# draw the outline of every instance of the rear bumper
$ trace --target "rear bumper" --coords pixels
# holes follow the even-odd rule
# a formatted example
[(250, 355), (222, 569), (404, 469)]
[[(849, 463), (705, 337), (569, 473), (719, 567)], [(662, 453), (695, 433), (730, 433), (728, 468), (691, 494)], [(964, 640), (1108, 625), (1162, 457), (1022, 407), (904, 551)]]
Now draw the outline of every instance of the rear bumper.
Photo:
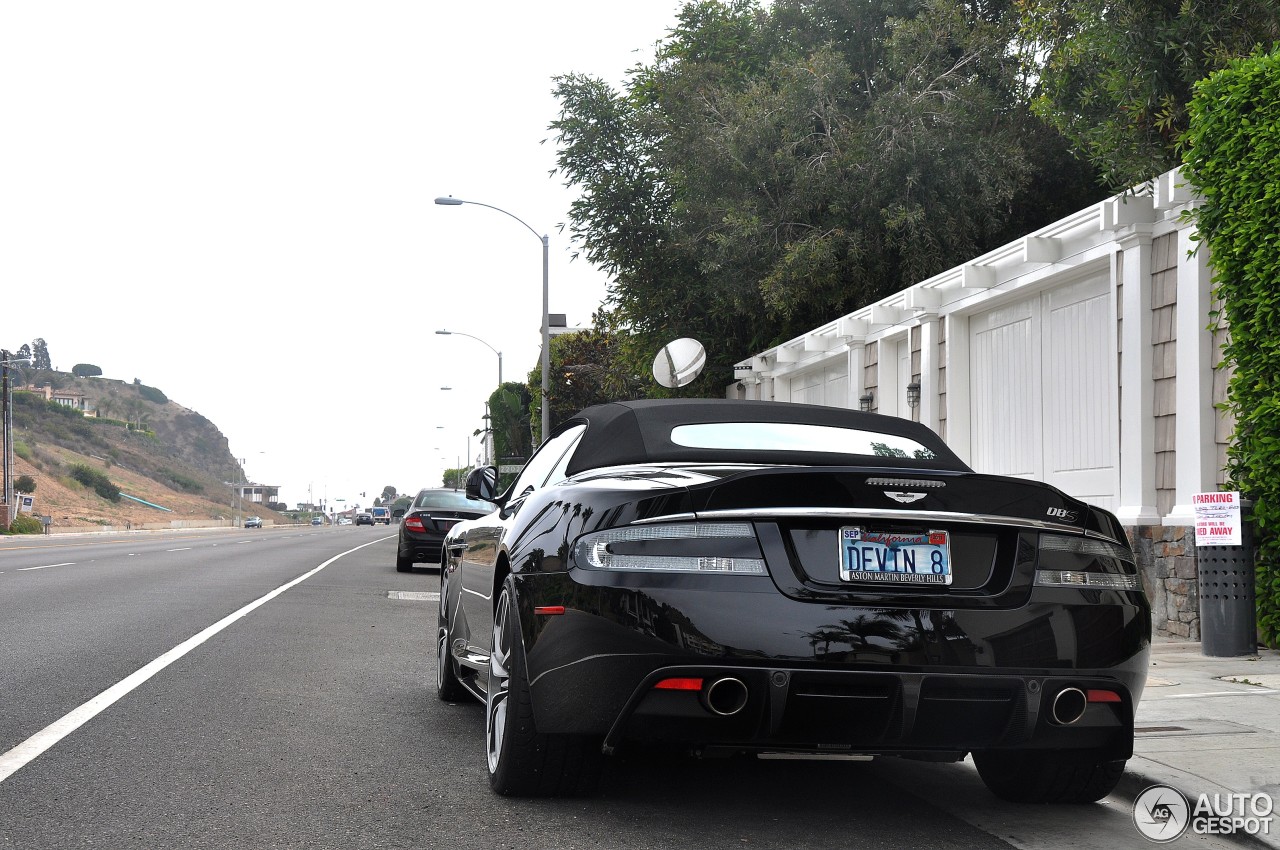
[(398, 555), (415, 563), (423, 563), (438, 565), (441, 560), (443, 538), (423, 538), (402, 532), (398, 544)]
[[(950, 753), (989, 749), (1086, 749), (1119, 759), (1131, 755), (1134, 710), (1145, 682), (1150, 632), (1150, 612), (1140, 594), (1092, 593), (1093, 602), (1076, 590), (1038, 589), (1025, 606), (1012, 610), (873, 609), (789, 600), (768, 584), (725, 578), (723, 587), (586, 587), (563, 574), (520, 577), (521, 609), (535, 717), (539, 731), (599, 735), (610, 749), (636, 742), (754, 751)], [(1086, 703), (1079, 718), (1066, 724), (1052, 717), (1054, 699), (1069, 688), (1111, 701)], [(741, 683), (743, 698), (731, 713), (716, 712), (707, 699), (710, 685), (726, 678)], [(697, 691), (654, 689), (657, 682), (672, 678), (702, 679)], [(563, 616), (534, 615), (534, 606), (566, 606)]]

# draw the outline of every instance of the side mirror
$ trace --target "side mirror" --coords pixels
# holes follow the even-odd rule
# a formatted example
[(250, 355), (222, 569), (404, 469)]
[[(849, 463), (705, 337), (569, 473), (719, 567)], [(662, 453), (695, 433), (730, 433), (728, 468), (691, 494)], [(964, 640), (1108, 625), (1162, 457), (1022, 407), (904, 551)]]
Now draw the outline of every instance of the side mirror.
[(490, 466), (475, 468), (467, 476), (465, 488), (465, 493), (468, 499), (496, 502), (498, 498), (498, 471), (496, 467)]

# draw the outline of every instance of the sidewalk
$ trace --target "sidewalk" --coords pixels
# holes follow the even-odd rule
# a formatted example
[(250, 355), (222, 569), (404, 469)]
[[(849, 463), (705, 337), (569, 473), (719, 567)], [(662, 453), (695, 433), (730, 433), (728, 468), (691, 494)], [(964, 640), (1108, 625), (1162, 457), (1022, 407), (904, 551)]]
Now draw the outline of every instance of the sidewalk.
[[(1280, 809), (1280, 651), (1262, 650), (1258, 655), (1224, 659), (1203, 655), (1200, 642), (1156, 637), (1153, 642), (1147, 687), (1136, 713), (1135, 751), (1117, 793), (1132, 799), (1152, 785), (1168, 785), (1181, 791), (1194, 807), (1200, 794), (1265, 794)], [(1280, 810), (1270, 818), (1270, 835), (1234, 835), (1235, 840), (1255, 846), (1280, 848)]]

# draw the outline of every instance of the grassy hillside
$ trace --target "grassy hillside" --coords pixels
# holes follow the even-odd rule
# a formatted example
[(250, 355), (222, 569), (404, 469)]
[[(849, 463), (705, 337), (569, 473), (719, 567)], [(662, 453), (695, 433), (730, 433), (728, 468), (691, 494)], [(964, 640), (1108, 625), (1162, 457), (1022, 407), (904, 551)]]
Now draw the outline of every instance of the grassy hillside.
[[(52, 516), (56, 528), (130, 525), (211, 522), (233, 518), (236, 512), (233, 491), (225, 482), (240, 480), (242, 474), (223, 434), (206, 418), (167, 399), (159, 390), (141, 384), (55, 373), (57, 388), (84, 393), (88, 409), (100, 411), (101, 417), (85, 417), (81, 412), (46, 401), (41, 393), (14, 392), (15, 479), (28, 474), (35, 482), (35, 513)], [(94, 478), (85, 469), (104, 475), (120, 492), (171, 509), (165, 512), (126, 498), (108, 499), (80, 480)], [(280, 521), (280, 517), (259, 505), (245, 505), (242, 512)]]

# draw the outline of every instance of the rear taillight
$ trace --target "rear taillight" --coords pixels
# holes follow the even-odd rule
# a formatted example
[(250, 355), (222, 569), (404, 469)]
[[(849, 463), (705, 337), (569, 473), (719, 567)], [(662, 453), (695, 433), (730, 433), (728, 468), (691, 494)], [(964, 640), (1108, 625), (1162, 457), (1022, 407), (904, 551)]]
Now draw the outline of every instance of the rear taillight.
[(764, 575), (767, 570), (751, 523), (674, 523), (674, 524), (632, 526), (591, 533), (579, 538), (574, 548), (574, 564), (584, 569), (644, 572), (685, 572), (717, 574)]
[(1041, 534), (1035, 584), (1041, 586), (1087, 588), (1091, 589), (1140, 590), (1141, 585), (1132, 551), (1126, 546), (1113, 542), (1089, 538), (1052, 534)]
[(420, 516), (414, 515), (405, 518), (402, 523), (406, 529), (413, 532), (425, 533), (427, 529)]

